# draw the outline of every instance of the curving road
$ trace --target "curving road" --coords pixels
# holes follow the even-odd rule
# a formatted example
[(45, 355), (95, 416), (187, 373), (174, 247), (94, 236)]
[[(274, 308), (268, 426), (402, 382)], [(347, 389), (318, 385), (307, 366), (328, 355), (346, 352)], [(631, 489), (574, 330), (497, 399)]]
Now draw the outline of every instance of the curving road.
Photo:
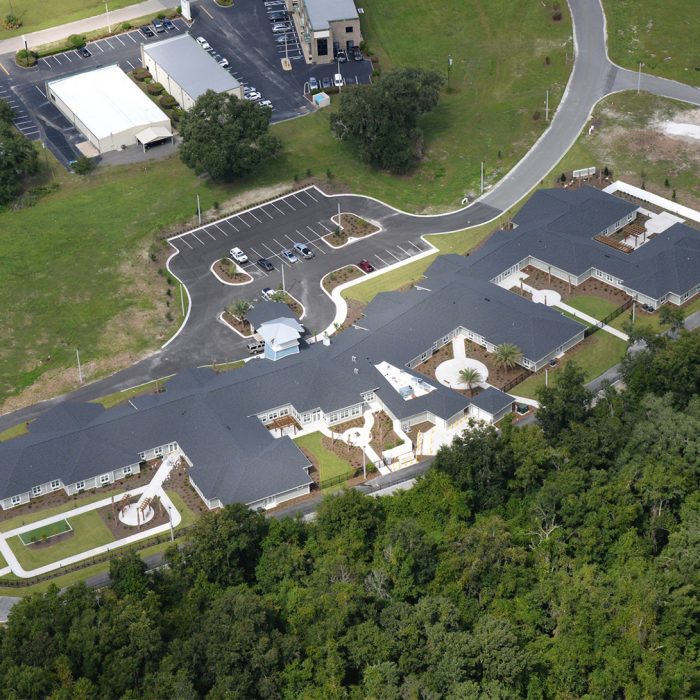
[[(320, 278), (329, 271), (373, 254), (379, 256), (383, 247), (399, 261), (400, 252), (426, 251), (423, 235), (456, 231), (489, 221), (511, 208), (540, 183), (571, 147), (586, 124), (595, 105), (604, 97), (615, 92), (638, 89), (700, 106), (700, 89), (669, 80), (627, 70), (612, 63), (607, 56), (605, 18), (601, 4), (592, 0), (568, 0), (573, 21), (575, 52), (574, 67), (565, 92), (550, 126), (520, 162), (491, 190), (470, 206), (443, 215), (427, 216), (408, 214), (370, 197), (351, 194), (328, 196), (318, 191), (316, 208), (321, 218), (311, 221), (311, 229), (317, 231), (337, 210), (339, 200), (342, 209), (379, 222), (384, 230), (379, 235), (336, 251), (324, 249), (313, 262), (288, 268), (287, 288), (307, 306), (307, 327), (319, 331), (333, 318), (333, 306), (319, 286)], [(87, 400), (169, 374), (188, 366), (223, 362), (241, 357), (243, 342), (216, 320), (217, 313), (236, 295), (255, 296), (263, 286), (277, 286), (280, 280), (257, 279), (243, 290), (228, 287), (224, 292), (209, 271), (209, 265), (227, 250), (231, 237), (214, 231), (207, 237), (198, 229), (203, 238), (201, 251), (178, 240), (172, 242), (176, 251), (170, 268), (187, 286), (192, 302), (189, 318), (177, 336), (157, 352), (129, 368), (73, 392), (0, 417), (0, 431), (34, 417), (64, 398)], [(254, 208), (246, 234), (251, 241), (268, 240), (263, 214), (259, 215), (260, 226), (253, 224)], [(267, 207), (268, 214), (274, 228), (277, 215)], [(291, 219), (284, 219), (285, 228)]]

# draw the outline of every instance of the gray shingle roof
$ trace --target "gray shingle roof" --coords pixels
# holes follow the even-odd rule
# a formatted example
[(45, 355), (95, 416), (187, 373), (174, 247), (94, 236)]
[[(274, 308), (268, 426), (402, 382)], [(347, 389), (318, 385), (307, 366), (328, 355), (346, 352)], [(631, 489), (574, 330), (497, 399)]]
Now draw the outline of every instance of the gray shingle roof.
[(329, 28), (329, 23), (333, 21), (343, 20), (358, 19), (358, 14), (353, 0), (304, 0), (312, 30), (325, 30)]
[(143, 51), (154, 59), (183, 90), (194, 100), (209, 90), (219, 93), (237, 90), (241, 84), (226, 70), (188, 34), (182, 34), (155, 43), (143, 45)]

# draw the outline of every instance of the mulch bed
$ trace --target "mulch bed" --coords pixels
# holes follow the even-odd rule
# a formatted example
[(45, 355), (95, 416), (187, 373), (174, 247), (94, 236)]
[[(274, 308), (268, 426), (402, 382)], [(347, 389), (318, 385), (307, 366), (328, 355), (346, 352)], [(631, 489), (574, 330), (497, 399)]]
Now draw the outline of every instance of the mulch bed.
[(358, 446), (351, 446), (340, 440), (334, 440), (325, 436), (321, 436), (321, 443), (324, 448), (335, 454), (344, 461), (348, 462), (351, 466), (348, 471), (352, 469), (361, 468), (363, 460), (363, 451)]
[(363, 276), (364, 274), (356, 265), (350, 265), (330, 273), (323, 278), (323, 288), (329, 293), (331, 293), (333, 289), (340, 285)]
[(189, 480), (186, 463), (181, 460), (180, 464), (173, 469), (163, 486), (165, 490), (176, 492), (182, 499), (185, 504), (195, 513), (200, 515), (210, 511), (192, 486)]
[[(169, 522), (167, 510), (164, 507), (156, 506), (156, 511), (154, 517), (140, 528), (136, 526), (131, 527), (124, 524), (118, 519), (118, 511), (119, 501), (115, 498), (115, 504), (113, 509), (111, 504), (97, 510), (97, 512), (116, 540), (122, 539), (138, 532), (147, 531), (158, 526)], [(135, 497), (131, 502), (136, 502), (139, 497)]]
[(323, 238), (331, 245), (337, 247), (344, 245), (351, 238), (362, 238), (377, 232), (379, 228), (355, 215), (347, 213), (341, 213), (341, 220), (342, 227), (335, 232), (327, 235)]
[[(469, 340), (465, 340), (466, 357), (478, 360), (484, 363), (488, 369), (489, 375), (486, 381), (491, 385), (500, 389), (508, 382), (527, 371), (521, 365), (508, 369), (498, 367), (495, 363), (493, 354), (487, 352), (486, 349)], [(459, 393), (469, 396), (469, 392), (465, 390)], [(475, 388), (473, 395), (477, 394), (479, 391)]]
[(252, 328), (248, 320), (242, 321), (228, 311), (224, 311), (222, 318), (227, 323), (233, 328), (246, 337), (252, 336)]
[(588, 279), (578, 286), (569, 285), (566, 281), (559, 279), (533, 267), (529, 266), (522, 270), (529, 276), (524, 282), (535, 289), (551, 289), (558, 292), (564, 301), (573, 296), (584, 295), (593, 296), (608, 300), (618, 306), (626, 302), (629, 297), (626, 293), (598, 279)]
[(249, 274), (240, 271), (236, 264), (227, 258), (224, 258), (217, 261), (214, 265), (214, 271), (220, 278), (234, 284), (241, 284), (249, 282), (253, 279)]
[(345, 320), (336, 331), (337, 334), (349, 328), (360, 320), (364, 315), (364, 311), (367, 305), (352, 299), (347, 299), (347, 315)]
[(364, 425), (364, 417), (358, 417), (332, 426), (331, 430), (337, 434), (342, 434), (347, 430), (353, 428), (358, 428)]
[(454, 358), (452, 344), (452, 340), (439, 349), (429, 358), (415, 368), (420, 373), (432, 379), (436, 380), (435, 371), (440, 364)]
[(303, 309), (300, 303), (290, 295), (286, 292), (281, 295), (281, 302), (286, 303), (289, 308), (296, 317), (300, 318), (303, 313)]
[(374, 423), (372, 427), (370, 444), (377, 454), (381, 456), (382, 452), (403, 443), (398, 436), (393, 430), (393, 423), (390, 417), (384, 411), (380, 411), (374, 414)]

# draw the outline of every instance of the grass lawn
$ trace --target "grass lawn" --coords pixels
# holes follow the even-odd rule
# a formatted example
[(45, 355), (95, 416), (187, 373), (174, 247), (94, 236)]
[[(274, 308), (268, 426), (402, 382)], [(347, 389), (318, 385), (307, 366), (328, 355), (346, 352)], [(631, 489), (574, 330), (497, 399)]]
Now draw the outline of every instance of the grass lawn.
[[(58, 0), (54, 2), (46, 2), (46, 0), (0, 0), (0, 16), (3, 17), (12, 12), (24, 22), (19, 30), (0, 30), (0, 39), (32, 32), (89, 17), (96, 15), (105, 14), (105, 3), (101, 0)], [(110, 11), (116, 10), (134, 4), (140, 0), (109, 0), (109, 7)], [(105, 15), (105, 28), (107, 25), (107, 20)]]
[(350, 464), (332, 452), (326, 449), (321, 443), (322, 434), (318, 432), (294, 439), (297, 445), (307, 450), (317, 458), (319, 467), (319, 477), (321, 481), (348, 474), (352, 469)]
[(68, 538), (38, 549), (29, 548), (23, 544), (18, 536), (12, 537), (7, 541), (22, 567), (28, 571), (36, 568), (114, 541), (114, 537), (96, 511), (89, 511), (69, 519), (70, 524), (73, 529), (73, 534)]
[(161, 389), (167, 385), (167, 382), (170, 377), (165, 378), (148, 382), (139, 386), (135, 387), (103, 396), (93, 400), (92, 402), (102, 404), (106, 409), (123, 403), (132, 398), (148, 393), (154, 393), (157, 387)]
[(71, 526), (67, 520), (61, 520), (32, 530), (19, 535), (21, 542), (26, 545), (60, 534), (66, 533), (71, 531)]
[[(589, 346), (577, 352), (569, 352), (559, 363), (560, 368), (572, 360), (584, 370), (586, 382), (592, 380), (617, 363), (621, 361), (626, 352), (627, 344), (620, 339), (604, 331), (598, 331), (588, 340)], [(512, 389), (511, 393), (522, 397), (534, 399), (537, 389), (545, 384), (545, 375), (543, 371), (540, 375), (534, 375)], [(558, 369), (549, 370), (549, 381), (551, 386), (556, 383)]]
[(615, 304), (608, 300), (598, 297), (586, 295), (580, 295), (571, 297), (564, 302), (568, 305), (599, 320), (603, 319), (617, 308)]
[(698, 36), (700, 32), (700, 14), (697, 0), (603, 0), (607, 23), (609, 57), (619, 65), (636, 70), (640, 61), (644, 63), (643, 71), (690, 84), (700, 85), (700, 54), (698, 50)]
[(2, 442), (28, 433), (28, 422), (23, 422), (4, 431), (0, 433), (0, 442)]
[(0, 554), (0, 568), (3, 568), (7, 566), (7, 563), (5, 559), (1, 553)]

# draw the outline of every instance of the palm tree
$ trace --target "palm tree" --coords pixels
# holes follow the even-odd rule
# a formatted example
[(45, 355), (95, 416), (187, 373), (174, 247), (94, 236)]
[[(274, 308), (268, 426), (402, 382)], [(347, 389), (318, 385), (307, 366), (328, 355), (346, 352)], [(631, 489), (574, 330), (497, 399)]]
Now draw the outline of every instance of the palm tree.
[(243, 298), (234, 300), (227, 308), (227, 311), (242, 322), (246, 320), (247, 312), (253, 307), (249, 300)]
[(467, 385), (470, 397), (472, 393), (473, 385), (482, 381), (482, 377), (479, 371), (474, 368), (468, 367), (459, 371), (459, 378), (462, 383)]
[(509, 343), (502, 343), (495, 348), (494, 355), (494, 362), (498, 368), (511, 369), (515, 367), (522, 359), (522, 352), (515, 344)]

